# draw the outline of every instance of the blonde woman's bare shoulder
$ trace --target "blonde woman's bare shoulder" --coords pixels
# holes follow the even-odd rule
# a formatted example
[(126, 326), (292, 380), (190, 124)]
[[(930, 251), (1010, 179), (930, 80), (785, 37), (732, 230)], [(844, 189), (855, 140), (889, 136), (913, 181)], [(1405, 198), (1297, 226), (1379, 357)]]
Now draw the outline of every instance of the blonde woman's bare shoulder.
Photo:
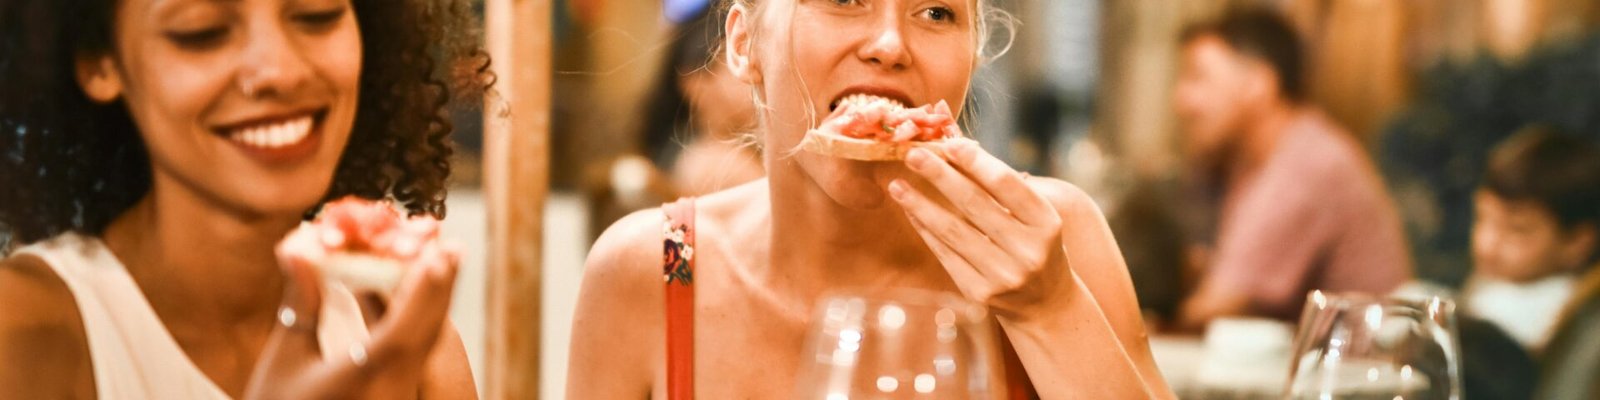
[(666, 219), (661, 209), (649, 209), (632, 213), (613, 224), (599, 237), (591, 248), (586, 261), (568, 348), (567, 399), (604, 398), (649, 398), (653, 386), (664, 342), (664, 294), (661, 266), (663, 258), (663, 229)]
[(5, 368), (0, 371), (0, 398), (94, 398), (92, 366), (82, 321), (72, 294), (63, 281), (40, 259), (27, 255), (14, 255), (0, 261), (0, 365), (28, 366), (24, 368)]
[[(652, 208), (632, 213), (612, 224), (599, 238), (591, 248), (585, 268), (585, 290), (589, 289), (591, 281), (604, 286), (595, 290), (615, 288), (628, 291), (634, 298), (649, 292), (654, 297), (637, 300), (660, 302), (662, 280), (661, 267), (666, 218), (662, 208)], [(768, 209), (766, 179), (760, 179), (697, 198), (694, 203), (696, 231), (709, 233), (724, 232), (726, 226), (758, 217)], [(703, 234), (696, 239), (710, 239)]]
[[(663, 209), (653, 208), (635, 212), (612, 224), (599, 238), (592, 247), (585, 265), (583, 299), (598, 297), (594, 301), (606, 303), (625, 302), (627, 306), (661, 305), (663, 279), (661, 268), (666, 219)], [(726, 227), (739, 221), (751, 219), (767, 208), (765, 183), (763, 179), (698, 198), (695, 203), (696, 231), (706, 233), (726, 232)], [(696, 239), (715, 239), (701, 233)], [(652, 312), (660, 311), (658, 307), (648, 309)]]
[(1073, 269), (1095, 289), (1109, 285), (1115, 287), (1127, 286), (1131, 294), (1131, 284), (1123, 257), (1101, 209), (1091, 196), (1075, 185), (1058, 179), (1041, 177), (1032, 177), (1027, 180), (1031, 187), (1049, 201), (1062, 218), (1062, 229), (1063, 241), (1074, 264)]
[(1090, 217), (1101, 220), (1105, 219), (1101, 210), (1092, 197), (1074, 184), (1056, 178), (1032, 176), (1026, 181), (1033, 190), (1043, 196), (1064, 218), (1075, 217), (1079, 218)]
[[(602, 233), (590, 249), (584, 268), (583, 296), (588, 298), (589, 292), (599, 291), (622, 298), (612, 299), (631, 303), (643, 302), (652, 300), (645, 289), (657, 287), (662, 284), (659, 272), (662, 259), (665, 217), (660, 207), (633, 212), (614, 223)], [(659, 292), (653, 299), (659, 300)]]

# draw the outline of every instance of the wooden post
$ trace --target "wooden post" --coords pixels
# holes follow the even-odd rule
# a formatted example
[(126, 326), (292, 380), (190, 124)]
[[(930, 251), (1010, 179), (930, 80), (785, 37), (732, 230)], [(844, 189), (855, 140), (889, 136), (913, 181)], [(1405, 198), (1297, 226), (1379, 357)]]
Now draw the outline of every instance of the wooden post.
[(488, 309), (486, 313), (486, 399), (538, 399), (540, 383), (541, 281), (543, 211), (549, 184), (549, 158), (552, 0), (486, 0), (486, 41), (498, 82), (487, 106), (483, 161), (489, 233), (488, 256)]

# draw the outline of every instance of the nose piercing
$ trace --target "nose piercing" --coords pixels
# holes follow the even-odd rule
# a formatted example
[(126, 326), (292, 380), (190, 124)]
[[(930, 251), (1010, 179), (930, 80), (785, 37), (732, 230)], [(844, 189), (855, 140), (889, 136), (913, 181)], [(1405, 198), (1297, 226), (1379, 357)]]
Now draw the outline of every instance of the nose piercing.
[(238, 78), (239, 83), (239, 87), (241, 91), (245, 96), (253, 98), (257, 96), (260, 89), (260, 82), (263, 77), (270, 77), (277, 74), (276, 68), (270, 66), (261, 67), (253, 74), (255, 78), (245, 77)]
[(242, 94), (248, 97), (254, 98), (256, 94), (256, 89), (255, 85), (251, 82), (247, 80), (241, 79), (239, 85)]

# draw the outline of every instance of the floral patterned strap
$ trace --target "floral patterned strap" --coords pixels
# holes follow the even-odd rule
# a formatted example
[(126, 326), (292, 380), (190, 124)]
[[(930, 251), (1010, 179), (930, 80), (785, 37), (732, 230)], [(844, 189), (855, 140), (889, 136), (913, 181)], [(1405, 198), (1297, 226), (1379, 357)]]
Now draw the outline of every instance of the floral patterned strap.
[(663, 266), (662, 270), (665, 289), (666, 323), (666, 372), (667, 398), (671, 400), (688, 400), (694, 398), (693, 382), (694, 308), (693, 264), (695, 240), (694, 198), (689, 197), (662, 206), (666, 218), (663, 228), (664, 239)]

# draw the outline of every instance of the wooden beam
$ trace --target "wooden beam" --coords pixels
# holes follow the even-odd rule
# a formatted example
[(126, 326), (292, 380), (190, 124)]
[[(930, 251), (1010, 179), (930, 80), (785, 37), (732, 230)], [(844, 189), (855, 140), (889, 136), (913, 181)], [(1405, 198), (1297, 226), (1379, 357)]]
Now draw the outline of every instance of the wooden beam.
[(487, 324), (485, 391), (487, 399), (538, 399), (540, 382), (541, 280), (543, 210), (549, 186), (549, 163), (552, 9), (551, 0), (486, 0), (486, 39), (497, 80), (495, 90), (499, 96), (489, 96), (485, 117), (484, 176), (489, 231)]

